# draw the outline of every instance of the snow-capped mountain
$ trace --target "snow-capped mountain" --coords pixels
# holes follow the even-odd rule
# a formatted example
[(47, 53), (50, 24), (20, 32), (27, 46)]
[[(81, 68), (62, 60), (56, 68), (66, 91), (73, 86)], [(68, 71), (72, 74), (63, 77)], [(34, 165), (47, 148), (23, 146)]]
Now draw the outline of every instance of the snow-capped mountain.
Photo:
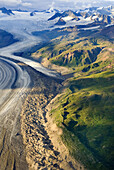
[(68, 11), (64, 11), (63, 13), (56, 12), (58, 13), (56, 13), (50, 18), (47, 20), (52, 20), (58, 18), (59, 16), (61, 20), (62, 18), (65, 22), (69, 20), (77, 20), (75, 21), (81, 20), (77, 17), (76, 13), (71, 10), (66, 10)]
[[(78, 12), (87, 12), (88, 14), (91, 15), (92, 13), (96, 13), (96, 14), (102, 14), (102, 15), (112, 15), (113, 12), (114, 10), (114, 7), (113, 6), (108, 6), (108, 7), (90, 7), (90, 8), (86, 8), (84, 10), (80, 10)], [(77, 11), (76, 12), (77, 12)]]
[(56, 11), (56, 13), (61, 11), (52, 7), (48, 8), (50, 9), (45, 10), (46, 13), (55, 13)]
[(56, 25), (65, 25), (67, 23), (72, 21), (74, 23), (75, 21), (75, 24), (79, 25), (82, 21), (95, 22), (100, 22), (108, 24), (113, 24), (114, 22), (114, 17), (113, 12), (114, 10), (112, 6), (110, 7), (105, 8), (103, 7), (104, 8), (99, 8), (95, 7), (87, 8), (84, 10), (80, 10), (73, 12), (75, 11), (69, 10), (65, 11), (62, 13), (58, 12), (56, 13), (48, 19), (48, 21), (55, 20), (59, 20), (57, 21), (56, 21)]

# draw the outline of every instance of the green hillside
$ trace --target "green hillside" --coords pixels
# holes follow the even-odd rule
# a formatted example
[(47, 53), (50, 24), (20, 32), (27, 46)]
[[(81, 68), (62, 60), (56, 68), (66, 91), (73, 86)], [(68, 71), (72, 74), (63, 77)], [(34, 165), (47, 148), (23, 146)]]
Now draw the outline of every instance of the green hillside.
[(50, 114), (58, 126), (63, 129), (63, 133), (61, 137), (63, 141), (68, 148), (72, 156), (77, 160), (84, 164), (87, 169), (94, 170), (112, 170), (113, 166), (114, 149), (114, 140), (113, 136), (114, 130), (114, 118), (113, 114), (114, 110), (114, 94), (113, 96), (114, 88), (114, 58), (113, 40), (109, 38), (111, 37), (112, 32), (109, 27), (109, 31), (103, 32), (94, 32), (88, 35), (88, 32), (84, 33), (81, 37), (79, 32), (75, 31), (66, 36), (56, 38), (52, 40), (46, 45), (31, 55), (35, 58), (40, 58), (41, 62), (46, 59), (52, 65), (57, 65), (58, 67), (62, 66), (69, 69), (73, 76), (63, 82), (63, 88), (61, 93), (52, 105), (52, 109)]
[(108, 169), (112, 169), (113, 165), (113, 146), (114, 148), (113, 142), (114, 118), (113, 114), (114, 106), (113, 107), (114, 99), (113, 95), (114, 87), (113, 89), (114, 79), (114, 73), (111, 71), (106, 71), (101, 73), (100, 73), (78, 78), (74, 78), (70, 80), (69, 84), (65, 91), (61, 96), (61, 97), (56, 100), (53, 106), (53, 111), (52, 109), (51, 114), (57, 124), (63, 129), (63, 133), (62, 138), (64, 142), (69, 149), (70, 153), (77, 159), (81, 161), (88, 169), (104, 169), (102, 170)]
[[(51, 64), (54, 64), (60, 66), (64, 66), (68, 68), (82, 69), (87, 67), (88, 65), (89, 67), (87, 70), (87, 72), (90, 68), (90, 64), (93, 67), (97, 67), (104, 63), (109, 62), (112, 64), (112, 60), (114, 55), (113, 46), (113, 41), (105, 37), (105, 38), (99, 34), (93, 34), (89, 36), (84, 36), (80, 38), (80, 34), (79, 32), (77, 36), (77, 32), (76, 31), (72, 33), (69, 33), (69, 35), (61, 37), (58, 37), (52, 40), (46, 45), (38, 50), (33, 54), (32, 55), (33, 57), (39, 59), (39, 57), (41, 62), (43, 59), (47, 59)], [(86, 70), (86, 69), (84, 70), (85, 72)]]

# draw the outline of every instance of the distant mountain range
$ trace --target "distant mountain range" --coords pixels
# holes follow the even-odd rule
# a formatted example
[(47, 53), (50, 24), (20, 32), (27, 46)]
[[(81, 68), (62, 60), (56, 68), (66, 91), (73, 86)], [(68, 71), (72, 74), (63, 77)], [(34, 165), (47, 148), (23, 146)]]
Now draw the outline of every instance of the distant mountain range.
[[(105, 26), (110, 24), (114, 24), (114, 7), (112, 6), (108, 6), (110, 7), (101, 7), (103, 8), (95, 7), (87, 8), (83, 10), (74, 11), (70, 10), (68, 10), (61, 12), (60, 10), (52, 8), (50, 8), (46, 10), (38, 11), (40, 10), (35, 10), (31, 12), (30, 11), (30, 16), (32, 17), (36, 15), (38, 12), (49, 13), (51, 14), (52, 12), (52, 16), (48, 19), (48, 21), (52, 21), (53, 20), (55, 22), (54, 25), (62, 26), (65, 25), (70, 22), (71, 26), (72, 24), (72, 23), (76, 25), (85, 25), (78, 28), (86, 28), (87, 23), (88, 24), (90, 24), (89, 27), (100, 26), (105, 25)], [(18, 9), (13, 11), (4, 7), (0, 8), (0, 15), (3, 14), (10, 16), (12, 15), (16, 15), (15, 11), (21, 12), (27, 12), (29, 11)]]
[[(4, 14), (11, 15), (16, 15), (11, 11), (25, 12), (29, 12), (29, 11), (20, 9), (16, 9), (14, 10), (8, 9), (4, 7), (2, 7), (1, 9), (0, 7), (0, 11)], [(54, 13), (61, 12), (57, 9), (50, 8), (46, 10), (35, 10), (31, 12), (30, 12), (30, 16), (34, 16), (36, 12), (43, 12), (48, 13), (52, 13), (56, 12)]]
[(58, 12), (54, 14), (51, 18), (48, 19), (48, 21), (58, 19), (57, 23), (55, 24), (58, 25), (64, 25), (69, 21), (76, 21), (83, 20), (96, 22), (100, 22), (108, 24), (113, 24), (114, 22), (114, 8), (111, 6), (106, 8), (102, 7), (104, 8), (99, 8), (95, 7), (87, 8), (84, 10), (80, 10), (75, 12), (71, 10), (64, 11), (63, 13)]
[(15, 11), (22, 12), (29, 12), (27, 10), (17, 9), (13, 10)]

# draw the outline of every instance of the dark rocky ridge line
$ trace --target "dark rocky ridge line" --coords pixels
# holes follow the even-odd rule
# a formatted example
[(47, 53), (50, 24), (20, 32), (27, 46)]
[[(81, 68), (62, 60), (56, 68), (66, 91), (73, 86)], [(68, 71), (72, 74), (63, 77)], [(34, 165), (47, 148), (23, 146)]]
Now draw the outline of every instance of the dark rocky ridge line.
[(0, 9), (2, 12), (3, 13), (9, 15), (16, 15), (12, 12), (13, 11), (9, 9), (9, 10), (4, 7), (0, 8)]

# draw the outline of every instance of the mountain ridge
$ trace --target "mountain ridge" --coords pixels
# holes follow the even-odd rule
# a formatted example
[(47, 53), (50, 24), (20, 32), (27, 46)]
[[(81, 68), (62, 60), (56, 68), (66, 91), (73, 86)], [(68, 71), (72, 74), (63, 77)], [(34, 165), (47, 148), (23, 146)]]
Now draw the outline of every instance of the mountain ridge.
[[(58, 12), (53, 15), (53, 16), (48, 19), (48, 21), (57, 19), (57, 18), (64, 20), (66, 23), (67, 18), (69, 20), (74, 20), (78, 21), (83, 18), (79, 18), (82, 17), (84, 18), (82, 19), (89, 19), (90, 21), (99, 22), (106, 22), (104, 23), (109, 24), (114, 23), (113, 13), (111, 16), (111, 11), (110, 10), (114, 8), (109, 8), (109, 10), (110, 12), (103, 12), (105, 13), (101, 12), (101, 10), (100, 9), (96, 7), (97, 8), (86, 8), (85, 11), (77, 11), (75, 12), (71, 10), (67, 10), (61, 13), (59, 12), (58, 14)], [(102, 10), (107, 11), (105, 8)], [(57, 26), (57, 23), (56, 24)]]
[(11, 15), (15, 15), (10, 8), (9, 10), (4, 7), (0, 8), (0, 10), (1, 10), (3, 14)]

